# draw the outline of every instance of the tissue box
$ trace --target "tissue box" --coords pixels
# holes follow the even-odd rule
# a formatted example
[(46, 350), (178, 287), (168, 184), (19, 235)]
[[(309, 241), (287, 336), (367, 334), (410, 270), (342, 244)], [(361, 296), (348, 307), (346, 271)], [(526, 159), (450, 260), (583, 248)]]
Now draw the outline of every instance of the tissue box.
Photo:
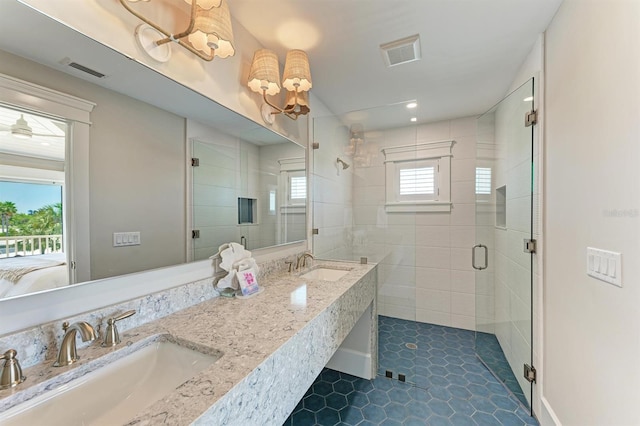
[(257, 275), (253, 267), (248, 269), (236, 272), (236, 276), (240, 285), (240, 287), (243, 296), (247, 296), (256, 293), (260, 290), (257, 279)]

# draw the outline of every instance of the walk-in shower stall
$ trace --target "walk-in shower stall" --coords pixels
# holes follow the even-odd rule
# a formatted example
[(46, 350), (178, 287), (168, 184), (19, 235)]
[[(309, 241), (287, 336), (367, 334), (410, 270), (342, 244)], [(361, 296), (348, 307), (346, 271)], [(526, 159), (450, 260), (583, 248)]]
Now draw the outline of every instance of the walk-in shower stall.
[(532, 365), (531, 311), (533, 270), (532, 266), (534, 194), (532, 169), (533, 159), (533, 127), (525, 124), (525, 115), (533, 108), (533, 81), (529, 81), (480, 118), (476, 116), (416, 125), (411, 119), (416, 113), (410, 102), (313, 119), (314, 148), (310, 153), (312, 205), (313, 251), (318, 258), (378, 262), (378, 315), (399, 319), (391, 329), (381, 327), (379, 373), (423, 387), (428, 387), (434, 344), (428, 351), (420, 342), (419, 333), (429, 333), (420, 323), (436, 324), (471, 331), (460, 334), (475, 340), (476, 355), (527, 406), (530, 401), (531, 384), (523, 376), (524, 364)]

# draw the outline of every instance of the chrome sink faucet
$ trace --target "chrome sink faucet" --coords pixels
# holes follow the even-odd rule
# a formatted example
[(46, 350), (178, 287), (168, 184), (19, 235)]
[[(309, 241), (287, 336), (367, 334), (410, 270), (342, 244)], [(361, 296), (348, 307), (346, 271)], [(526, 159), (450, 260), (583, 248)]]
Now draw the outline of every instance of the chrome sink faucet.
[(76, 347), (76, 335), (79, 331), (83, 342), (96, 340), (97, 336), (93, 327), (86, 322), (80, 321), (71, 325), (67, 322), (63, 322), (63, 329), (65, 332), (59, 351), (56, 362), (52, 365), (55, 367), (67, 366), (73, 363), (79, 359)]
[(313, 259), (313, 257), (311, 253), (303, 253), (303, 254), (299, 256), (297, 261), (296, 268), (298, 270), (300, 270), (302, 266), (302, 268), (306, 267), (306, 259), (309, 258)]

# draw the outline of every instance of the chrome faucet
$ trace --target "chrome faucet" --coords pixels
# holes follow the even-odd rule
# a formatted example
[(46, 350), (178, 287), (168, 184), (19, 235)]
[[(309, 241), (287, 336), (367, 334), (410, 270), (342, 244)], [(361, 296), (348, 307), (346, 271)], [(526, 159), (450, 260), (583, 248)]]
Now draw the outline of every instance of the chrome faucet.
[(303, 253), (303, 254), (299, 256), (297, 261), (296, 268), (298, 271), (302, 266), (302, 268), (306, 267), (306, 259), (309, 258), (313, 259), (313, 257), (311, 253)]
[(57, 360), (53, 365), (55, 367), (67, 366), (73, 363), (79, 359), (76, 347), (76, 335), (79, 331), (83, 342), (96, 340), (97, 336), (93, 327), (86, 322), (80, 321), (71, 325), (67, 322), (63, 322), (63, 329), (65, 333), (58, 353)]

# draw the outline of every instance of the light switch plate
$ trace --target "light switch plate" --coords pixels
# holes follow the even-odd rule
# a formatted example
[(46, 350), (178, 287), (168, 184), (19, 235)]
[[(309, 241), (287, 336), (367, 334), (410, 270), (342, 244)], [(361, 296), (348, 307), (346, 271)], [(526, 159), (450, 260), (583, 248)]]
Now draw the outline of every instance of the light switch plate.
[(613, 252), (590, 247), (587, 247), (587, 274), (592, 277), (614, 285), (622, 288), (621, 269), (621, 253)]
[(117, 232), (113, 234), (113, 246), (116, 247), (128, 246), (139, 245), (141, 244), (140, 232)]

